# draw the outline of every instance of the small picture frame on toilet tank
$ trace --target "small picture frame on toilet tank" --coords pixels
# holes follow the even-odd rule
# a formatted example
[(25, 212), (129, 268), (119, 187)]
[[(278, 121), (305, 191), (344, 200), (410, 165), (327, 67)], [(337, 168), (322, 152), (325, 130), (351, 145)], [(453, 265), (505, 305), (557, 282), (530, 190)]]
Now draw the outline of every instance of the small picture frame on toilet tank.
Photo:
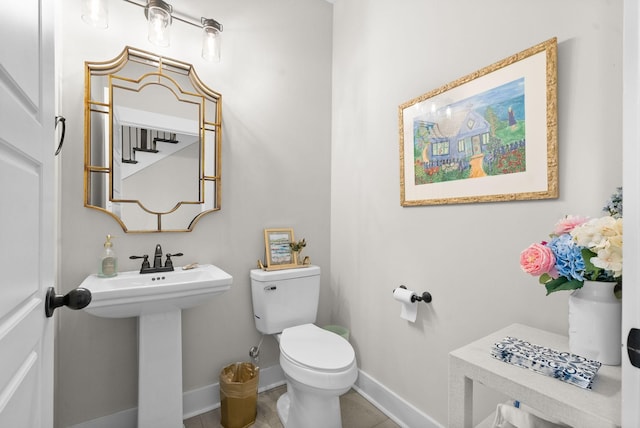
[(266, 256), (266, 270), (275, 270), (293, 268), (298, 267), (295, 259), (295, 255), (290, 247), (290, 243), (294, 242), (294, 233), (292, 228), (280, 228), (278, 229), (265, 229), (264, 232)]

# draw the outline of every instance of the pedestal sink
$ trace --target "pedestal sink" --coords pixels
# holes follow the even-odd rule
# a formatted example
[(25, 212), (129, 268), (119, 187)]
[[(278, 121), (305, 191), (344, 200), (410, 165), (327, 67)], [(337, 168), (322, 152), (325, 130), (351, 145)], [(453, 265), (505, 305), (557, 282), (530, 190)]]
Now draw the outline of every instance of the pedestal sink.
[(201, 304), (208, 299), (229, 289), (232, 283), (232, 276), (213, 265), (201, 265), (197, 268), (186, 270), (179, 268), (171, 272), (141, 274), (137, 272), (123, 272), (112, 278), (101, 278), (96, 275), (89, 275), (80, 286), (91, 291), (92, 301), (84, 310), (95, 316), (111, 318), (138, 317), (139, 386), (138, 391), (138, 428), (174, 428), (183, 427), (182, 391), (181, 310)]

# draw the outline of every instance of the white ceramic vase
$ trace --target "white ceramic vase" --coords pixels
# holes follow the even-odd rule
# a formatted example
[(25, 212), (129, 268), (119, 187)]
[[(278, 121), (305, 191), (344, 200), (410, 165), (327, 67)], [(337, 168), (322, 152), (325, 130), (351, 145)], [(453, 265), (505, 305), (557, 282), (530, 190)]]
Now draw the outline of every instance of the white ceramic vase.
[(621, 300), (616, 297), (614, 293), (615, 282), (584, 281), (583, 287), (573, 291), (569, 298), (569, 344), (570, 352), (586, 358), (595, 360), (607, 365), (620, 365), (622, 341), (621, 336)]

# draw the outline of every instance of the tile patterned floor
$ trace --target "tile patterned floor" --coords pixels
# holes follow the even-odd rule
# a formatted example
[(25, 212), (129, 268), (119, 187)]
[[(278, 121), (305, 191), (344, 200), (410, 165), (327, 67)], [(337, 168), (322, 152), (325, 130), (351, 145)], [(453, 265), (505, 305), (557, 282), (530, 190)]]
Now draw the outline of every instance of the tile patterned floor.
[[(399, 426), (391, 420), (374, 406), (352, 389), (340, 398), (341, 403), (343, 428), (399, 428)], [(277, 415), (276, 402), (280, 395), (287, 391), (284, 385), (259, 394), (257, 408), (257, 418), (253, 428), (283, 428)], [(221, 428), (220, 419), (220, 408), (191, 418), (184, 421), (185, 428)]]

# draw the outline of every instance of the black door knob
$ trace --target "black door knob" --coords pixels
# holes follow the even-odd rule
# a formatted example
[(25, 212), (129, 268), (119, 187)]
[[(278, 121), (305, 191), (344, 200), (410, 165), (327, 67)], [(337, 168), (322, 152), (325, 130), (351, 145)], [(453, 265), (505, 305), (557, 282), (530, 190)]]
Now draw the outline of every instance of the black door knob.
[(640, 368), (640, 329), (635, 328), (631, 328), (628, 335), (627, 342), (627, 349), (630, 362), (633, 366)]
[(62, 306), (66, 306), (75, 310), (81, 309), (87, 306), (91, 301), (92, 296), (90, 290), (80, 287), (76, 288), (65, 295), (58, 295), (53, 287), (49, 287), (45, 299), (45, 312), (47, 317), (52, 317), (55, 309)]

